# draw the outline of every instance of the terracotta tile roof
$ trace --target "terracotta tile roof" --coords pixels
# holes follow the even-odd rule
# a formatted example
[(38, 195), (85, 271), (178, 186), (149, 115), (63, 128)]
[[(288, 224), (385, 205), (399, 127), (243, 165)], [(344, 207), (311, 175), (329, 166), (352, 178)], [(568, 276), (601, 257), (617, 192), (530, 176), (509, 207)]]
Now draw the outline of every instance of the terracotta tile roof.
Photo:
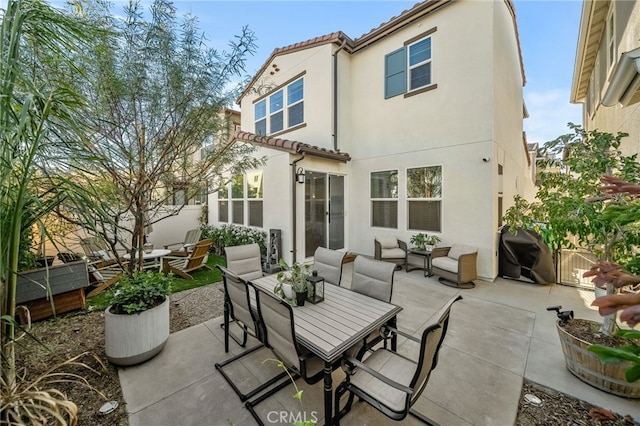
[(246, 142), (258, 146), (275, 149), (288, 152), (294, 154), (303, 154), (345, 162), (349, 161), (351, 158), (349, 154), (326, 149), (305, 143), (286, 139), (257, 135), (253, 133), (241, 131), (236, 131), (231, 138), (231, 142), (236, 141)]
[[(382, 24), (354, 40), (350, 38), (341, 31), (335, 32), (280, 48), (275, 49), (237, 99), (235, 103), (239, 104), (243, 98), (261, 75), (265, 72), (271, 62), (278, 56), (330, 43), (340, 45), (344, 44), (344, 50), (349, 53), (353, 53), (366, 47), (395, 32), (414, 21), (441, 8), (454, 0), (427, 0), (415, 4), (412, 8), (405, 10), (399, 15)], [(503, 0), (512, 16), (520, 63), (523, 87), (526, 81), (514, 4), (512, 0)]]

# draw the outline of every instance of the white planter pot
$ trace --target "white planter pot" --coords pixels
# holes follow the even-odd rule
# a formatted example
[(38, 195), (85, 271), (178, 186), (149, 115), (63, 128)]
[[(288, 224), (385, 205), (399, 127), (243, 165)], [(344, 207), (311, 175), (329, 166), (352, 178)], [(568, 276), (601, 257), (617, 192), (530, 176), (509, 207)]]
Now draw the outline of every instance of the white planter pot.
[(168, 296), (161, 305), (140, 313), (131, 315), (110, 313), (111, 306), (105, 312), (105, 352), (109, 361), (117, 365), (126, 366), (140, 363), (153, 357), (162, 350), (169, 336), (169, 328), (170, 319), (169, 310), (170, 304)]
[(295, 296), (292, 285), (287, 283), (283, 283), (282, 286), (283, 291), (286, 298), (289, 299), (293, 299)]

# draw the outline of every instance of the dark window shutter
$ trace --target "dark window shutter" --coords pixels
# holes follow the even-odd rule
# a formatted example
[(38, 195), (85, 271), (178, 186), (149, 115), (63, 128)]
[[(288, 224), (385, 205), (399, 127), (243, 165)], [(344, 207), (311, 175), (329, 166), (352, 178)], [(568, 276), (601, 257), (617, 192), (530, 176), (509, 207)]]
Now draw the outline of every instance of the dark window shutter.
[(385, 56), (385, 99), (401, 94), (405, 93), (407, 84), (406, 69), (407, 65), (406, 58), (406, 48), (403, 47)]

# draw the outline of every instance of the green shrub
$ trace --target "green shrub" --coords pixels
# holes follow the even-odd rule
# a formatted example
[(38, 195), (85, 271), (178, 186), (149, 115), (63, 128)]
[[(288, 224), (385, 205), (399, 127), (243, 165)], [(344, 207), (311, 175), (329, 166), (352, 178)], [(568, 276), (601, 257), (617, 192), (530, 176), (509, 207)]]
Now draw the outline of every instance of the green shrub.
[(173, 274), (165, 275), (160, 272), (150, 272), (136, 271), (130, 276), (126, 276), (121, 279), (118, 284), (118, 288), (111, 298), (111, 312), (117, 314), (136, 314), (152, 308), (162, 303), (171, 291), (171, 285), (173, 281)]
[(267, 236), (266, 232), (257, 229), (234, 225), (226, 224), (217, 227), (205, 225), (201, 227), (202, 231), (201, 239), (210, 239), (213, 241), (212, 250), (216, 255), (223, 255), (223, 251), (225, 247), (235, 246), (256, 243), (260, 246), (261, 255), (266, 256), (266, 242)]

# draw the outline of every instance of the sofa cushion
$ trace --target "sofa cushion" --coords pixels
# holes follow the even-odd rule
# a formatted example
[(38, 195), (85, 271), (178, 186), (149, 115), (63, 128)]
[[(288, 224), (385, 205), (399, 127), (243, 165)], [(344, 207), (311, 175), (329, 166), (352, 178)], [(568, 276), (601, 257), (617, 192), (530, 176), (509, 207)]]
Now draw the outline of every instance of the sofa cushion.
[(432, 267), (436, 267), (449, 272), (456, 274), (458, 273), (458, 261), (446, 256), (438, 257), (432, 259)]
[(399, 246), (397, 238), (392, 236), (384, 236), (380, 237), (376, 237), (376, 239), (380, 244), (382, 249), (391, 249), (398, 248)]
[(399, 248), (395, 248), (385, 249), (383, 248), (381, 251), (381, 259), (389, 259), (404, 258), (406, 254), (406, 253), (403, 249)]
[(458, 260), (461, 255), (473, 253), (477, 252), (477, 247), (467, 245), (459, 244), (453, 244), (450, 249), (447, 256), (452, 259)]

